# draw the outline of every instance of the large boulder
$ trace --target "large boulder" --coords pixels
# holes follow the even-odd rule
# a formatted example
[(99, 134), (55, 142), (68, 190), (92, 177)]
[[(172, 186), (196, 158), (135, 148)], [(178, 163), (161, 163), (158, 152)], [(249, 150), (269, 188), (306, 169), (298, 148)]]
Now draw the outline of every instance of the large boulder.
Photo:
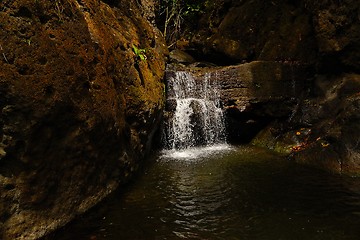
[(319, 70), (323, 72), (340, 72), (344, 70), (360, 71), (360, 22), (359, 18), (360, 2), (356, 0), (336, 1), (321, 0), (317, 1), (301, 0), (302, 1), (284, 0), (263, 1), (259, 0), (215, 0), (210, 3), (206, 4), (205, 11), (190, 41), (190, 46), (199, 49), (205, 57), (209, 58), (218, 63), (227, 63), (230, 59), (234, 62), (261, 60), (292, 61), (298, 61), (309, 64), (317, 64)]
[(333, 171), (350, 175), (360, 175), (360, 138), (359, 134), (360, 130), (360, 75), (354, 74), (343, 74), (339, 76), (330, 78), (323, 76), (317, 78), (317, 86), (320, 92), (319, 97), (315, 99), (310, 100), (304, 104), (297, 116), (299, 125), (307, 125), (312, 131), (311, 136), (303, 142), (299, 148), (295, 149), (293, 157), (296, 161), (327, 169)]
[(342, 173), (350, 175), (360, 175), (360, 139), (359, 135), (360, 127), (360, 75), (354, 74), (344, 74), (334, 77), (321, 76), (317, 77), (315, 90), (319, 96), (315, 98), (304, 99), (300, 102), (296, 112), (290, 122), (283, 123), (275, 122), (265, 129), (253, 140), (253, 144), (262, 146), (287, 154), (293, 159), (298, 162), (310, 165), (338, 173)]
[[(0, 114), (0, 239), (33, 239), (38, 238), (65, 224), (97, 203), (129, 178), (139, 165), (147, 152), (160, 117), (163, 104), (163, 82), (165, 45), (157, 30), (142, 16), (141, 6), (136, 0), (112, 1), (89, 0), (85, 1), (67, 0), (46, 1), (42, 0), (5, 0), (0, 3)], [(151, 4), (150, 0), (143, 3)]]
[(228, 1), (218, 0), (208, 5), (202, 18), (199, 25), (199, 30), (191, 39), (190, 44), (203, 51), (203, 53), (211, 58), (213, 57), (218, 58), (222, 56), (224, 63), (226, 58), (230, 58), (234, 62), (261, 60), (280, 61), (299, 61), (307, 63), (313, 63), (316, 58), (317, 52), (316, 40), (313, 31), (312, 21), (310, 13), (306, 11), (301, 2), (277, 0), (271, 1), (252, 0), (238, 1)]
[(315, 35), (317, 41), (319, 56), (319, 69), (323, 72), (328, 72), (354, 71), (359, 72), (360, 70), (360, 19), (359, 15), (360, 9), (360, 2), (356, 0), (336, 1), (331, 1), (323, 0), (315, 1), (303, 0), (305, 8), (310, 12), (312, 16)]

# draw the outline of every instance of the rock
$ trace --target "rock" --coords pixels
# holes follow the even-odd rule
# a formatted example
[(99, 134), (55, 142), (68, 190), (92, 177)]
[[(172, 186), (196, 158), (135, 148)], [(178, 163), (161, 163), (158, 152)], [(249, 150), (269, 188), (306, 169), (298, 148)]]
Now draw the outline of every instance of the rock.
[(349, 71), (349, 69), (356, 72), (360, 72), (360, 22), (359, 18), (360, 4), (358, 0), (349, 0), (342, 2), (321, 0), (315, 2), (307, 0), (304, 0), (304, 4), (313, 17), (314, 32), (317, 40), (317, 44), (319, 47), (319, 67), (322, 72), (335, 72)]
[[(302, 151), (298, 151), (294, 156), (295, 160), (301, 162), (320, 167), (325, 165), (327, 169), (338, 172), (350, 175), (360, 175), (360, 139), (359, 135), (360, 127), (360, 75), (343, 75), (332, 81), (334, 84), (330, 87), (325, 96), (317, 100), (315, 100), (322, 109), (321, 116), (309, 114), (306, 120), (311, 123), (316, 134)], [(336, 168), (331, 166), (336, 165)]]
[[(137, 2), (130, 0), (120, 2), (114, 1), (44, 1), (13, 0), (0, 2), (0, 24), (2, 30), (0, 36), (0, 239), (34, 239), (39, 238), (64, 225), (93, 206), (127, 180), (138, 167), (149, 149), (152, 137), (158, 125), (164, 104), (162, 79), (163, 75), (166, 49), (163, 39), (149, 22), (143, 18)], [(146, 60), (141, 60), (134, 51), (133, 45), (140, 49), (146, 49)]]
[(277, 1), (246, 0), (244, 1), (216, 1), (208, 6), (199, 24), (199, 29), (192, 39), (189, 45), (193, 45), (202, 50), (204, 54), (210, 56), (223, 55), (223, 59), (229, 58), (238, 63), (244, 60), (248, 62), (258, 60), (281, 61), (298, 61), (309, 64), (315, 61), (317, 48), (311, 20), (311, 16), (300, 3), (292, 1)]
[(176, 99), (168, 99), (166, 100), (165, 111), (169, 111), (174, 112), (176, 110), (177, 104)]
[(360, 32), (359, 13), (360, 5), (358, 0), (336, 1), (319, 0), (314, 2), (309, 0), (293, 1), (282, 1), (278, 0), (270, 1), (253, 0), (233, 1), (213, 0), (212, 4), (208, 4), (190, 41), (189, 45), (196, 48), (209, 58), (208, 61), (218, 62), (217, 58), (221, 57), (223, 62), (230, 58), (234, 62), (262, 60), (277, 61), (295, 61), (310, 64), (317, 64), (318, 68), (322, 73), (331, 72), (341, 72), (347, 70), (359, 72), (360, 68)]
[(171, 61), (174, 62), (179, 63), (183, 63), (190, 64), (195, 62), (195, 60), (192, 56), (185, 52), (181, 50), (177, 49), (171, 51), (169, 55)]
[[(358, 98), (359, 90), (358, 75), (360, 71), (360, 23), (359, 18), (360, 4), (358, 0), (336, 1), (321, 0), (317, 1), (304, 0), (300, 1), (266, 1), (254, 0), (232, 1), (215, 0), (207, 5), (198, 25), (194, 25), (195, 30), (188, 46), (197, 49), (204, 56), (203, 60), (215, 62), (219, 64), (231, 61), (232, 63), (264, 61), (276, 61), (314, 66), (307, 76), (302, 75), (301, 71), (294, 73), (303, 87), (297, 88), (297, 93), (291, 101), (291, 90), (286, 82), (269, 81), (268, 89), (261, 87), (265, 82), (251, 81), (260, 88), (256, 90), (244, 85), (244, 81), (233, 80), (232, 86), (238, 85), (237, 90), (230, 86), (229, 91), (224, 91), (224, 99), (232, 99), (226, 105), (231, 133), (235, 132), (234, 138), (238, 138), (251, 129), (247, 120), (254, 120), (258, 125), (257, 131), (251, 131), (246, 138), (249, 142), (256, 132), (267, 125), (265, 129), (259, 133), (253, 142), (290, 155), (297, 161), (333, 171), (356, 175), (360, 174), (359, 165), (358, 137), (353, 133), (358, 131)], [(262, 67), (256, 71), (245, 71), (237, 76), (241, 79), (252, 79), (252, 72), (263, 74), (276, 75), (271, 67), (267, 69)], [(297, 134), (302, 129), (310, 129), (311, 134), (304, 139), (299, 139)], [(290, 97), (290, 100), (280, 100), (275, 105), (276, 99), (270, 98), (272, 95)], [(238, 95), (253, 99), (256, 103), (235, 96)], [(285, 84), (283, 89), (279, 86), (275, 88), (274, 83)], [(268, 105), (264, 99), (270, 99)]]
[[(268, 103), (272, 102), (278, 104), (285, 101), (290, 101), (299, 97), (304, 88), (305, 83), (307, 79), (307, 75), (311, 73), (311, 69), (306, 66), (296, 65), (276, 62), (264, 61), (256, 61), (239, 65), (220, 68), (211, 75), (220, 82), (221, 90), (221, 99), (225, 108), (234, 106), (242, 112), (246, 112), (248, 109), (252, 109), (252, 104)], [(286, 109), (278, 107), (274, 109), (268, 108), (258, 112), (259, 115), (270, 115), (279, 117), (287, 114)]]
[(310, 128), (304, 128), (290, 129), (284, 130), (287, 126), (283, 123), (278, 121), (274, 121), (267, 126), (262, 130), (260, 132), (251, 142), (252, 145), (263, 147), (284, 155), (287, 156), (303, 146), (304, 142), (308, 140), (312, 132)]
[(189, 65), (190, 68), (201, 67), (216, 67), (217, 65), (213, 63), (207, 62), (195, 62)]
[[(226, 112), (229, 137), (230, 142), (248, 142), (265, 126), (271, 121), (276, 118), (289, 118), (302, 95), (301, 94), (304, 90), (308, 75), (311, 75), (312, 71), (311, 67), (296, 64), (265, 61), (256, 61), (249, 63), (224, 67), (193, 68), (187, 67), (179, 68), (169, 67), (166, 74), (169, 77), (173, 76), (175, 71), (179, 70), (191, 72), (196, 81), (204, 81), (205, 77), (211, 83), (218, 86), (220, 90), (220, 104)], [(168, 98), (171, 98), (173, 93), (169, 92)]]
[[(360, 140), (359, 136), (360, 126), (360, 75), (354, 74), (345, 74), (332, 78), (321, 76), (316, 79), (319, 98), (307, 99), (300, 103), (299, 109), (294, 115), (293, 120), (285, 125), (271, 125), (259, 134), (253, 142), (255, 145), (265, 146), (278, 151), (275, 146), (287, 144), (291, 149), (291, 158), (298, 162), (310, 165), (333, 172), (346, 174), (351, 176), (360, 175)], [(291, 142), (287, 136), (298, 138), (297, 142)], [(307, 129), (308, 134), (304, 135), (302, 129)], [(297, 135), (298, 132), (300, 136), (306, 136), (299, 139)], [(301, 126), (309, 126), (306, 128)]]

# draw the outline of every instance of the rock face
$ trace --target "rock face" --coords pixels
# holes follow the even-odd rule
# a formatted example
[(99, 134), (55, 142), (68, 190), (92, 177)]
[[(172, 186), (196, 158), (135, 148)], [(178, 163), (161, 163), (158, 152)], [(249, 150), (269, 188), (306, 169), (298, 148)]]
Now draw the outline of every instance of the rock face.
[(206, 12), (200, 21), (197, 33), (192, 38), (189, 45), (201, 50), (203, 54), (216, 58), (219, 63), (229, 61), (228, 58), (235, 62), (260, 60), (291, 61), (297, 61), (310, 64), (317, 64), (320, 71), (324, 72), (355, 71), (360, 71), (360, 25), (359, 14), (360, 4), (358, 0), (336, 1), (319, 0), (315, 2), (306, 0), (299, 1), (287, 0), (262, 1), (258, 0), (215, 0), (207, 5)]
[(311, 13), (314, 31), (317, 42), (319, 59), (318, 62), (320, 71), (326, 73), (347, 71), (345, 72), (360, 72), (360, 19), (359, 15), (360, 9), (360, 2), (355, 0), (337, 1), (329, 1), (323, 0), (314, 2), (314, 1), (303, 0), (303, 4), (310, 13)]
[(208, 6), (207, 12), (201, 20), (200, 25), (200, 31), (192, 38), (191, 43), (203, 51), (204, 54), (222, 59), (229, 58), (234, 62), (260, 60), (291, 61), (300, 61), (308, 63), (314, 62), (316, 57), (316, 43), (312, 25), (311, 15), (305, 10), (300, 1), (282, 1), (278, 0), (272, 1), (251, 0), (237, 1), (228, 1), (218, 0)]
[(314, 132), (300, 143), (299, 149), (295, 149), (293, 156), (296, 161), (305, 163), (327, 169), (331, 171), (343, 173), (351, 175), (360, 175), (360, 75), (354, 74), (343, 74), (336, 77), (319, 77), (316, 82), (319, 93), (319, 97), (303, 103), (298, 114), (296, 122), (303, 126), (306, 126)]
[(286, 119), (291, 117), (293, 111), (307, 86), (307, 76), (311, 73), (311, 69), (307, 66), (277, 62), (257, 61), (253, 62), (231, 67), (226, 67), (216, 71), (215, 76), (219, 79), (222, 90), (221, 95), (223, 106), (226, 110), (228, 134), (228, 140), (234, 142), (247, 143), (253, 138), (258, 131), (271, 121), (279, 118)]
[[(292, 156), (297, 161), (327, 169), (331, 171), (359, 175), (360, 153), (358, 131), (360, 122), (358, 112), (360, 60), (360, 2), (356, 0), (338, 1), (308, 1), (276, 0), (272, 1), (250, 0), (215, 0), (206, 6), (206, 11), (187, 47), (199, 49), (197, 54), (207, 60), (211, 60), (219, 64), (249, 62), (263, 60), (312, 66), (314, 71), (308, 71), (309, 76), (303, 77), (305, 90), (297, 94), (296, 100), (292, 102), (280, 100), (277, 105), (253, 104), (246, 110), (247, 115), (229, 112), (232, 121), (230, 132), (239, 132), (237, 138), (251, 139), (247, 128), (240, 127), (244, 121), (250, 124), (261, 122), (261, 118), (254, 121), (254, 115), (258, 116), (261, 111), (267, 120), (257, 126), (261, 128), (271, 121), (273, 122), (253, 140), (254, 144), (261, 145)], [(250, 96), (245, 87), (243, 93), (231, 101), (241, 102), (243, 98)], [(267, 96), (267, 92), (260, 88), (250, 92), (255, 97), (262, 95)], [(288, 87), (277, 88), (278, 93), (286, 96)], [(265, 114), (270, 111), (282, 114)], [(269, 75), (273, 74), (270, 68)]]
[[(165, 45), (157, 31), (141, 14), (141, 9), (151, 9), (150, 5), (143, 7), (136, 1), (58, 0), (54, 1), (36, 0), (5, 0), (0, 3), (0, 25), (2, 30), (0, 34), (0, 239), (34, 239), (44, 235), (68, 222), (77, 215), (82, 213), (98, 202), (128, 178), (136, 169), (148, 150), (161, 114), (163, 103), (163, 82)], [(141, 1), (146, 5), (152, 1)]]
[(316, 82), (316, 87), (319, 97), (302, 101), (291, 122), (285, 124), (277, 122), (269, 126), (253, 140), (253, 144), (264, 146), (287, 154), (291, 153), (291, 158), (299, 162), (304, 163), (334, 172), (352, 175), (359, 175), (360, 171), (360, 139), (359, 135), (360, 125), (360, 75), (352, 74), (343, 74), (339, 76), (330, 78), (322, 76), (318, 78)]
[(195, 59), (190, 55), (185, 52), (181, 51), (182, 50), (175, 49), (169, 53), (169, 57), (172, 62), (188, 64), (196, 62), (195, 61)]

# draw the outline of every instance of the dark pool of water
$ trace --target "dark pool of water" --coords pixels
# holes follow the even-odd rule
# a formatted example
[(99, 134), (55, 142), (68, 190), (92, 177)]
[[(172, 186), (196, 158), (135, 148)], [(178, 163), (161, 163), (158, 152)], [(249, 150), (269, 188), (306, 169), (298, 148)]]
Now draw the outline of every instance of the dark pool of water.
[(107, 200), (99, 207), (56, 234), (51, 239), (63, 240), (84, 239), (128, 240), (141, 239), (222, 239), (256, 240), (279, 239), (287, 240), (336, 239), (360, 239), (360, 179), (334, 175), (297, 165), (281, 157), (257, 148), (246, 146), (241, 146), (216, 151), (206, 150), (202, 152), (176, 153), (167, 152), (164, 157), (159, 156), (136, 181)]

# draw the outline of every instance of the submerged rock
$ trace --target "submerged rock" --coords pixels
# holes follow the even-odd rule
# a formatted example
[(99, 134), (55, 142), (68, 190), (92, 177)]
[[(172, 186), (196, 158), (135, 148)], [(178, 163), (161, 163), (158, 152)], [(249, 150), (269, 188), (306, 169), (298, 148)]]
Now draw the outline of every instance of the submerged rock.
[[(137, 1), (102, 1), (44, 1), (13, 0), (0, 2), (0, 24), (2, 30), (0, 36), (0, 239), (36, 239), (65, 224), (97, 203), (129, 178), (136, 169), (148, 150), (163, 107), (163, 91), (164, 54), (167, 50), (158, 32), (147, 20), (143, 18)], [(146, 60), (141, 60), (134, 48), (145, 49)]]

